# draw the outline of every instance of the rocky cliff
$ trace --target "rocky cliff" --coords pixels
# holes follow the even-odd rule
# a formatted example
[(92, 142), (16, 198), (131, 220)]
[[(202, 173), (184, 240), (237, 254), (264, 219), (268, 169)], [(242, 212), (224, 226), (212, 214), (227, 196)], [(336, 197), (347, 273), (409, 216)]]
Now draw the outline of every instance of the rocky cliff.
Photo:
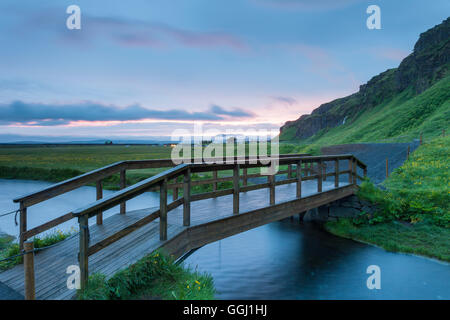
[(450, 17), (445, 21), (420, 35), (412, 53), (404, 59), (396, 69), (390, 69), (374, 77), (360, 88), (358, 92), (346, 97), (338, 99), (321, 105), (309, 115), (303, 115), (295, 121), (288, 121), (280, 128), (280, 140), (299, 140), (312, 137), (322, 130), (336, 127), (353, 121), (359, 114), (393, 98), (406, 90), (410, 90), (412, 95), (418, 95), (438, 81), (450, 74)]

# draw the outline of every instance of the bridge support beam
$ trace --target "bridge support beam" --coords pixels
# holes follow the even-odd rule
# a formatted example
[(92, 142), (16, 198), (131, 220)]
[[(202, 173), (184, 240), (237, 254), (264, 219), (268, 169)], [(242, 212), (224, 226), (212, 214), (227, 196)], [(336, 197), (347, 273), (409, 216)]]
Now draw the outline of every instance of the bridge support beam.
[[(126, 170), (124, 169), (122, 170), (120, 170), (120, 189), (122, 189), (126, 188)], [(126, 202), (124, 202), (120, 204), (120, 214), (125, 214), (126, 212)]]
[(87, 286), (89, 274), (88, 261), (89, 237), (88, 215), (83, 215), (78, 218), (79, 226), (79, 255), (78, 260), (79, 258), (80, 274), (80, 280), (81, 290), (84, 290)]
[(296, 192), (296, 196), (297, 198), (301, 198), (302, 180), (302, 161), (300, 160), (297, 164), (296, 171), (297, 179)]
[(191, 180), (190, 175), (191, 177), (190, 168), (188, 168), (184, 174), (183, 193), (183, 223), (184, 226), (189, 226), (190, 224), (190, 208), (191, 210), (190, 202), (190, 198)]
[(167, 178), (166, 178), (161, 182), (160, 187), (160, 240), (162, 241), (167, 240)]
[(275, 203), (275, 174), (271, 174), (270, 176), (269, 174), (269, 181), (270, 187), (269, 185), (270, 191), (270, 205), (274, 205)]
[(319, 193), (322, 192), (322, 183), (323, 177), (322, 179), (323, 173), (323, 162), (324, 161), (320, 160), (317, 165), (318, 167), (317, 171), (318, 175), (317, 182), (317, 190)]
[(335, 160), (335, 186), (336, 188), (339, 187), (339, 160)]
[(240, 166), (239, 164), (235, 164), (234, 168), (233, 169), (233, 214), (238, 214), (239, 212), (239, 196), (240, 190), (239, 186)]
[[(103, 195), (102, 182), (102, 180), (98, 180), (96, 183), (96, 200), (98, 200), (102, 199)], [(103, 212), (101, 211), (99, 211), (96, 216), (96, 221), (97, 225), (102, 225), (103, 223)]]

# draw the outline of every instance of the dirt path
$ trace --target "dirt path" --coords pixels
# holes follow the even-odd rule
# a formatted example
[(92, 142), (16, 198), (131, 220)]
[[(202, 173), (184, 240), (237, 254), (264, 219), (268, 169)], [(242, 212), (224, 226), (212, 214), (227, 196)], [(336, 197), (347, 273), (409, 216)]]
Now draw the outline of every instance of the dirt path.
[(406, 159), (408, 146), (410, 146), (410, 151), (413, 152), (419, 145), (418, 141), (414, 141), (410, 143), (375, 143), (353, 144), (340, 145), (325, 147), (321, 149), (323, 155), (339, 154), (352, 154), (368, 165), (368, 176), (374, 183), (379, 184), (385, 179), (386, 162), (386, 158), (388, 159), (389, 169), (389, 173), (403, 164)]

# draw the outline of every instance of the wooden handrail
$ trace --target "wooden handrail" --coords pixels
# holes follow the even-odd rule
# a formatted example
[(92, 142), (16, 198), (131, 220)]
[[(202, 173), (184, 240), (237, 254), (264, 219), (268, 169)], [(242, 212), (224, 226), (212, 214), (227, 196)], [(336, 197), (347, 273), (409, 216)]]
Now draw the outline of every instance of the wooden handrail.
[[(14, 199), (12, 200), (16, 203), (22, 202), (24, 206), (28, 207), (41, 202), (65, 193), (73, 190), (90, 183), (96, 182), (113, 174), (120, 172), (121, 169), (131, 170), (136, 169), (173, 167), (175, 163), (170, 159), (151, 159), (147, 160), (129, 160), (117, 162), (107, 166), (93, 170), (89, 172), (49, 186), (36, 192), (30, 193)], [(308, 154), (285, 154), (280, 156), (280, 158), (296, 156), (304, 156)], [(218, 158), (206, 158), (205, 161), (217, 162)], [(234, 157), (235, 160), (249, 159), (249, 157)], [(226, 161), (225, 156), (221, 160)]]
[[(158, 174), (112, 194), (102, 199), (96, 201), (86, 206), (80, 208), (73, 211), (73, 215), (77, 217), (86, 214), (90, 217), (100, 211), (104, 211), (145, 192), (165, 179), (173, 179), (183, 174), (184, 171), (189, 167), (192, 173), (220, 170), (230, 170), (234, 169), (236, 164), (215, 164), (193, 163), (191, 164), (182, 164)], [(295, 164), (300, 160), (304, 163), (319, 161), (330, 161), (348, 159), (356, 159), (353, 155), (349, 154), (345, 155), (310, 156), (291, 157), (287, 157), (279, 159), (279, 164)], [(269, 164), (265, 165), (261, 164), (241, 164), (240, 167), (245, 168), (269, 166)], [(272, 158), (265, 158), (262, 160), (269, 160)], [(212, 184), (212, 180), (208, 182)]]
[(165, 179), (171, 179), (176, 177), (182, 173), (190, 166), (186, 164), (182, 164), (141, 181), (133, 185), (109, 195), (86, 206), (73, 211), (73, 216), (78, 217), (83, 215), (87, 215), (90, 217), (94, 215), (99, 211), (104, 211), (117, 205), (124, 201), (131, 199), (147, 191), (152, 187), (160, 183)]
[(12, 200), (16, 203), (21, 202), (27, 207), (28, 207), (41, 202), (73, 190), (80, 187), (92, 182), (102, 179), (111, 175), (117, 172), (125, 165), (125, 161), (121, 161), (112, 164), (89, 172), (73, 178), (51, 185), (47, 187), (36, 192), (31, 193)]

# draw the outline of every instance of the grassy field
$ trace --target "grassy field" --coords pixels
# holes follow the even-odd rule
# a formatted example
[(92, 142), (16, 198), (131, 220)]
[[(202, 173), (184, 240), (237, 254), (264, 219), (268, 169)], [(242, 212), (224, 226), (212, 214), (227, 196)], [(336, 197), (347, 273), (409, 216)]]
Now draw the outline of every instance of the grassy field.
[(374, 215), (363, 213), (360, 217), (353, 219), (342, 219), (336, 222), (327, 222), (326, 229), (336, 235), (379, 245), (387, 250), (419, 254), (443, 260), (450, 261), (450, 157), (450, 137), (435, 139), (418, 148), (404, 165), (395, 170), (393, 174), (384, 182), (385, 190), (378, 189), (369, 182), (364, 182), (359, 192), (359, 197), (376, 204), (379, 209)]
[[(171, 159), (172, 148), (164, 146), (130, 145), (114, 145), (54, 146), (37, 145), (33, 146), (5, 146), (0, 146), (0, 178), (11, 179), (37, 180), (53, 182), (59, 182), (119, 161), (128, 160), (163, 159)], [(152, 176), (166, 169), (164, 168), (133, 170), (127, 171), (127, 184), (130, 185)], [(104, 189), (119, 189), (119, 175), (117, 174), (104, 180)], [(293, 144), (280, 144), (280, 153), (284, 154), (300, 152), (303, 147)], [(210, 191), (211, 185), (207, 185), (200, 187), (195, 187), (194, 192), (201, 191)], [(195, 174), (192, 179), (211, 178), (208, 173), (201, 176)], [(218, 176), (230, 176), (231, 172), (221, 171)], [(230, 187), (229, 183), (222, 183), (219, 187)], [(258, 169), (249, 171), (255, 173)]]

